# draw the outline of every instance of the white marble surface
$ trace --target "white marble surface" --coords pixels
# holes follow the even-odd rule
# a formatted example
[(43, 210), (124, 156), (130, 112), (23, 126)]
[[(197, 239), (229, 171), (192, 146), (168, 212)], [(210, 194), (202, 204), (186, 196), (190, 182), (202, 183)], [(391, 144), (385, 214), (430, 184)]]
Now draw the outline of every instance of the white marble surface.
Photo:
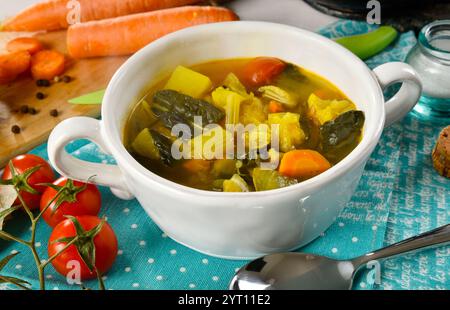
[[(336, 18), (325, 15), (313, 9), (301, 0), (235, 0), (230, 3), (229, 7), (236, 11), (239, 16), (244, 20), (256, 20), (276, 22), (287, 24), (310, 30), (316, 30), (336, 20)], [(0, 19), (13, 15), (29, 5), (41, 1), (39, 0), (0, 0)]]

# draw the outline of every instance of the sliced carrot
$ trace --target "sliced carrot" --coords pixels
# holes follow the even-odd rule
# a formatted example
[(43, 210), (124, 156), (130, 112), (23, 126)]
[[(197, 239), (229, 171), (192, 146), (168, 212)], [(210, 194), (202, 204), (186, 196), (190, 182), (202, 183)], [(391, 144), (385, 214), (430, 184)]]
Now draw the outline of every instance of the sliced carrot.
[[(11, 19), (5, 21), (3, 25), (3, 30), (8, 31), (28, 31), (51, 30), (56, 30), (68, 28), (70, 17), (74, 16), (74, 23), (76, 20), (76, 14), (79, 9), (79, 22), (85, 22), (95, 20), (99, 20), (121, 16), (164, 9), (181, 6), (195, 4), (202, 0), (102, 0), (79, 0), (75, 1), (61, 0), (46, 0), (30, 6)], [(68, 7), (71, 1), (75, 5)]]
[(325, 171), (331, 167), (331, 165), (326, 158), (316, 151), (312, 150), (295, 150), (285, 153), (283, 156), (280, 164), (279, 171), (282, 175), (294, 178), (309, 178), (317, 175)]
[(60, 75), (64, 72), (65, 66), (65, 56), (57, 51), (51, 50), (44, 50), (39, 52), (32, 56), (31, 65), (31, 70), (33, 78), (38, 79), (45, 79), (49, 80), (54, 78), (56, 76)]
[(13, 40), (7, 43), (6, 47), (9, 52), (26, 51), (32, 55), (42, 50), (43, 49), (43, 45), (42, 44), (38, 39), (29, 37), (22, 37), (14, 39)]
[(206, 160), (198, 159), (191, 159), (184, 162), (183, 162), (182, 166), (186, 169), (192, 173), (205, 173), (209, 171), (211, 167), (211, 162)]
[(30, 65), (30, 61), (31, 57), (29, 53), (25, 51), (20, 51), (22, 52), (17, 52), (4, 54), (0, 55), (0, 68), (2, 69), (0, 73), (0, 79), (5, 83), (9, 82), (15, 79), (18, 75), (23, 73), (29, 69)]
[(277, 58), (271, 57), (258, 57), (249, 61), (242, 69), (239, 75), (241, 79), (247, 86), (254, 87), (270, 84), (271, 81), (283, 71), (286, 66), (284, 62)]
[(201, 24), (236, 20), (237, 16), (231, 11), (227, 9), (218, 7), (186, 6), (186, 7), (167, 9), (153, 12), (130, 15), (127, 16), (84, 23), (74, 25), (69, 28), (67, 38), (67, 46), (70, 55), (75, 58), (82, 58), (102, 56), (123, 55), (128, 55), (137, 51), (151, 42), (169, 33), (188, 27)]
[(285, 111), (281, 103), (278, 102), (274, 100), (271, 100), (269, 103), (268, 109), (269, 113), (278, 113), (283, 112)]

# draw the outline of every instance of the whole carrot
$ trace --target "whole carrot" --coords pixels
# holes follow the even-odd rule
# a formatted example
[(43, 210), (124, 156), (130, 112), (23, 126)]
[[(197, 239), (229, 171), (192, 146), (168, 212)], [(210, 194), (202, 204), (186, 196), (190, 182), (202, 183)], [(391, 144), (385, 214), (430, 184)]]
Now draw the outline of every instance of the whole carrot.
[(169, 33), (188, 27), (201, 24), (238, 20), (238, 18), (235, 13), (227, 9), (218, 7), (196, 6), (187, 6), (185, 7), (175, 8), (131, 15), (99, 21), (77, 24), (69, 28), (67, 38), (67, 47), (70, 55), (75, 58), (84, 58), (101, 56), (128, 55), (134, 53), (151, 42)]
[(46, 30), (50, 31), (68, 28), (70, 20), (76, 21), (78, 13), (80, 22), (105, 19), (132, 14), (188, 5), (197, 3), (201, 0), (75, 0), (45, 0), (27, 8), (14, 17), (6, 21), (2, 26), (2, 30), (7, 31), (33, 31)]

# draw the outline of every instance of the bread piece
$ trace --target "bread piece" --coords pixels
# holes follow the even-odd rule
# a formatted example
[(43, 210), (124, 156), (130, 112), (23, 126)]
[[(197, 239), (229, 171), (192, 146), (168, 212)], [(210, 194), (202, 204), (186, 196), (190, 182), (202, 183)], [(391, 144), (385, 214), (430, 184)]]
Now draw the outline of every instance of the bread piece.
[(432, 154), (433, 165), (440, 175), (450, 178), (450, 125), (441, 131), (440, 135), (434, 148)]

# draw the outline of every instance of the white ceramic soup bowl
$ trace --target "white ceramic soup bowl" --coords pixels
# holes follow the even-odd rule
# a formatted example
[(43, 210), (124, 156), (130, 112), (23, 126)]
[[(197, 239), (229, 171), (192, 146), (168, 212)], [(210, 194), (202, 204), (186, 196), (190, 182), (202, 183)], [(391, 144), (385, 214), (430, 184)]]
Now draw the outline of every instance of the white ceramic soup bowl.
[[(421, 83), (411, 67), (403, 63), (389, 63), (381, 66), (372, 71), (360, 60), (350, 52), (332, 41), (314, 33), (288, 26), (262, 22), (233, 22), (198, 26), (173, 33), (147, 46), (130, 58), (116, 73), (108, 86), (102, 108), (102, 120), (84, 117), (75, 117), (62, 122), (52, 131), (48, 145), (48, 151), (51, 162), (58, 172), (67, 177), (84, 181), (91, 177), (90, 182), (110, 187), (117, 196), (124, 199), (136, 197), (149, 216), (166, 234), (178, 242), (191, 248), (210, 255), (227, 258), (251, 258), (274, 252), (293, 250), (313, 240), (330, 226), (354, 193), (368, 159), (378, 142), (384, 127), (401, 118), (416, 104), (421, 91)], [(366, 119), (362, 141), (346, 158), (327, 171), (313, 178), (296, 185), (271, 191), (243, 193), (225, 193), (204, 191), (186, 187), (160, 177), (139, 164), (127, 151), (122, 143), (124, 123), (132, 107), (152, 85), (156, 79), (168, 74), (178, 65), (191, 65), (217, 59), (258, 56), (273, 56), (306, 68), (328, 79), (343, 91), (365, 113)], [(80, 138), (90, 139), (115, 158), (117, 165), (98, 164), (81, 161), (69, 155), (63, 148), (71, 141)], [(404, 82), (399, 92), (388, 102), (384, 102), (382, 89), (395, 82)]]

